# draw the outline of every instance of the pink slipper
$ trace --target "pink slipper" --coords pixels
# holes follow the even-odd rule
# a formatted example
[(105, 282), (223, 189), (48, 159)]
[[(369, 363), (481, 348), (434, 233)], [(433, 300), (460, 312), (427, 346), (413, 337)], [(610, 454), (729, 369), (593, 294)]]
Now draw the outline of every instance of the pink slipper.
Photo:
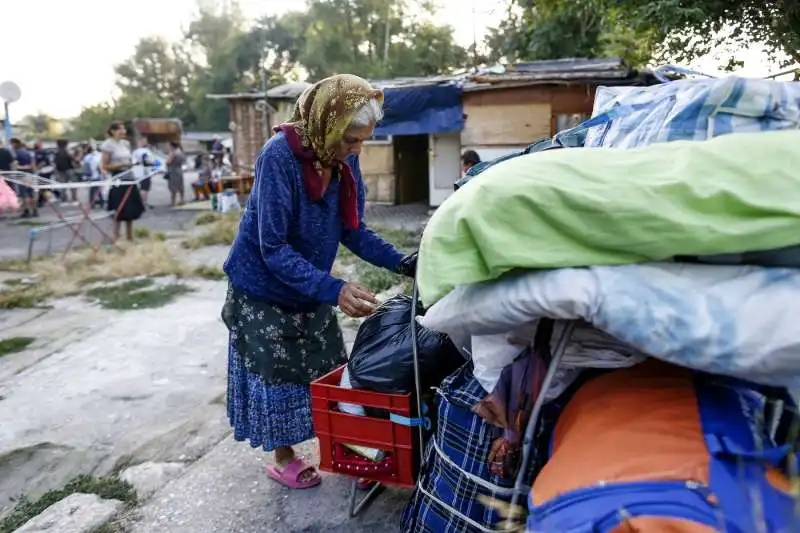
[[(296, 458), (284, 468), (280, 470), (277, 466), (271, 465), (266, 468), (267, 475), (272, 479), (289, 488), (299, 490), (311, 488), (319, 485), (322, 480), (319, 474), (313, 466), (307, 465), (300, 458)], [(309, 471), (313, 471), (313, 475), (301, 480), (302, 474)]]

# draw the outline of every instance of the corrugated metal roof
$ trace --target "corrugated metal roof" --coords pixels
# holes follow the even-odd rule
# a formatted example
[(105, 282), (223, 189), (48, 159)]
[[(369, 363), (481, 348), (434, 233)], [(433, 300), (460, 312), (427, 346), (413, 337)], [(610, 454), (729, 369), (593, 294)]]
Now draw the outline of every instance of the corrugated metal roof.
[(620, 58), (595, 58), (591, 59), (583, 58), (565, 58), (567, 59), (546, 60), (518, 63), (507, 66), (506, 70), (509, 71), (532, 73), (537, 72), (556, 72), (563, 73), (567, 72), (586, 71), (628, 70), (625, 66)]
[(404, 77), (381, 80), (369, 80), (376, 88), (383, 89), (391, 88), (412, 87), (426, 86), (443, 84), (456, 82), (464, 78), (464, 76), (452, 76), (438, 75), (440, 76), (420, 77)]
[[(289, 83), (276, 86), (267, 90), (267, 98), (275, 100), (294, 100), (311, 84), (304, 82), (297, 82), (295, 83)], [(263, 91), (253, 91), (244, 93), (214, 94), (205, 95), (209, 99), (223, 99), (228, 100), (232, 99), (251, 100), (258, 100), (263, 99), (264, 95)]]
[(479, 91), (504, 87), (534, 85), (581, 83), (591, 84), (636, 85), (646, 85), (654, 82), (647, 71), (640, 72), (625, 66), (620, 58), (581, 59), (575, 58), (529, 62), (507, 65), (502, 71), (496, 68), (483, 70), (468, 77), (469, 81), (464, 87), (464, 91)]
[[(470, 73), (421, 77), (401, 77), (390, 79), (369, 80), (378, 88), (384, 89), (426, 86), (453, 83), (462, 84), (465, 90), (483, 90), (497, 86), (545, 84), (574, 83), (600, 83), (605, 82), (622, 84), (626, 80), (636, 81), (639, 76), (638, 72), (625, 66), (620, 58), (570, 58), (519, 63), (508, 65), (496, 65), (492, 67), (479, 69), (478, 73)], [(303, 82), (298, 82), (281, 85), (268, 90), (267, 95), (268, 99), (277, 99), (294, 100), (311, 84)], [(264, 98), (262, 92), (245, 93), (221, 95), (208, 95), (209, 98), (222, 99), (248, 99), (255, 100)]]

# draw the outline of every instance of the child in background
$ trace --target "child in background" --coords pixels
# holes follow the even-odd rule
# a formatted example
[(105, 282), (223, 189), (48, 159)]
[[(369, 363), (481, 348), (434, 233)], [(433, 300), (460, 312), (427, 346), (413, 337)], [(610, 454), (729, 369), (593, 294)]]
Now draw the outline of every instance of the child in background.
[(194, 194), (194, 201), (208, 200), (212, 191), (216, 190), (216, 181), (213, 179), (211, 163), (209, 158), (206, 154), (202, 159), (202, 163), (199, 171), (198, 180), (191, 183)]

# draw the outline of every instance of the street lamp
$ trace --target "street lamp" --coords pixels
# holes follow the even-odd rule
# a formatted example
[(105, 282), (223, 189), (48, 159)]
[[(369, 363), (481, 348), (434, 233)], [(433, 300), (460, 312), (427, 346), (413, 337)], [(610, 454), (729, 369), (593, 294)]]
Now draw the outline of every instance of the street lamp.
[(11, 121), (9, 113), (9, 105), (18, 101), (21, 97), (21, 89), (17, 84), (11, 81), (6, 81), (0, 84), (0, 99), (2, 99), (4, 103), (4, 134), (6, 142), (10, 141), (13, 135)]

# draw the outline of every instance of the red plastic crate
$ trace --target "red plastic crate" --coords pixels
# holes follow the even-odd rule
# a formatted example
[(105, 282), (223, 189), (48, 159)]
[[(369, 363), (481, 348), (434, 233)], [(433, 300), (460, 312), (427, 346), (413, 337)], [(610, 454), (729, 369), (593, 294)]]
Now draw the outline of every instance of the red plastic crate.
[[(341, 402), (380, 409), (408, 418), (412, 418), (412, 394), (385, 394), (362, 390), (341, 388), (339, 384), (345, 367), (343, 366), (311, 383), (313, 424), (320, 446), (320, 469), (327, 472), (358, 477), (392, 485), (411, 488), (415, 485), (415, 459), (416, 447), (415, 428), (398, 424), (386, 419), (352, 415), (339, 411), (337, 403)], [(356, 472), (346, 468), (337, 460), (336, 453), (344, 443), (379, 449), (390, 453), (393, 459), (390, 470), (379, 472)]]

